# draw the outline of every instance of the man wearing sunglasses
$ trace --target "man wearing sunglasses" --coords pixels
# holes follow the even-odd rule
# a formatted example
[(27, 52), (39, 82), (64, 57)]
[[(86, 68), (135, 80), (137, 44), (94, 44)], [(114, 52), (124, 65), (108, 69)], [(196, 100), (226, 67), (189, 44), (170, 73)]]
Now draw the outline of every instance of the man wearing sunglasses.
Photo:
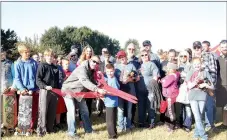
[[(196, 57), (201, 57), (202, 59), (202, 64), (205, 71), (209, 72), (212, 78), (212, 82), (215, 87), (217, 80), (217, 63), (215, 58), (213, 54), (209, 52), (209, 48), (210, 44), (208, 41), (204, 41), (203, 44), (205, 44), (209, 47), (205, 47), (204, 45), (204, 50), (200, 41), (195, 41), (193, 44), (193, 49), (195, 58)], [(212, 131), (215, 126), (214, 127), (215, 113), (215, 107), (216, 109), (215, 101), (215, 97), (208, 95), (205, 107), (205, 116), (206, 130), (212, 129)]]
[[(221, 52), (220, 57), (218, 59), (218, 76), (216, 92), (216, 99), (217, 107), (221, 107), (223, 110), (223, 107), (225, 107), (224, 111), (227, 111), (226, 108), (227, 110), (227, 40), (222, 40), (219, 47)], [(223, 123), (226, 127), (227, 126), (227, 122), (226, 120), (227, 116), (225, 115), (223, 115)]]
[(71, 97), (68, 93), (74, 93), (90, 91), (94, 91), (99, 93), (103, 95), (106, 94), (106, 91), (97, 87), (98, 86), (94, 84), (95, 82), (93, 75), (98, 66), (100, 62), (100, 60), (98, 56), (92, 56), (90, 60), (85, 60), (82, 64), (77, 67), (62, 85), (62, 91), (66, 93), (66, 95), (64, 98), (67, 109), (67, 118), (68, 132), (68, 136), (75, 139), (79, 137), (79, 136), (75, 134), (76, 126), (75, 127), (76, 122), (75, 117), (75, 103), (78, 102), (78, 104), (81, 115), (82, 120), (84, 124), (83, 124), (85, 131), (85, 133), (94, 133), (94, 132), (91, 125), (91, 121), (90, 121), (88, 108), (86, 102), (83, 98), (75, 98)]

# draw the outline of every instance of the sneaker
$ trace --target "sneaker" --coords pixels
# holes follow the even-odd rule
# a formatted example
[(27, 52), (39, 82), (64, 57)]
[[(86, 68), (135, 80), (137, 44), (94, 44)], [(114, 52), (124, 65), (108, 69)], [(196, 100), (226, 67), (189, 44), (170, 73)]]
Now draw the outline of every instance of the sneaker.
[(83, 128), (83, 123), (84, 122), (80, 121), (80, 127)]
[(149, 129), (153, 129), (155, 126), (152, 124), (150, 124), (148, 128)]
[(183, 128), (183, 130), (189, 133), (190, 131), (191, 133), (191, 129), (187, 128)]
[(135, 126), (133, 122), (131, 125), (131, 128), (135, 128)]
[(94, 130), (90, 133), (95, 134), (99, 134), (99, 131), (96, 131)]
[(71, 140), (79, 140), (80, 137), (77, 135), (72, 136), (68, 135), (68, 138)]
[(173, 133), (174, 130), (170, 128), (168, 128), (168, 132), (171, 133)]
[(117, 133), (123, 133), (124, 131), (125, 130), (121, 128), (117, 128)]

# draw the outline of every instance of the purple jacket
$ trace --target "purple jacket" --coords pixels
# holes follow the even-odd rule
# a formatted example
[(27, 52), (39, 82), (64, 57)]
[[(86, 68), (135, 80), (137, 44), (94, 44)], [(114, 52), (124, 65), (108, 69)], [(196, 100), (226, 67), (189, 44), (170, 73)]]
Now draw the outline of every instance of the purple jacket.
[(180, 77), (180, 73), (178, 72), (176, 73), (175, 73), (165, 76), (161, 81), (163, 90), (162, 93), (163, 91), (163, 96), (169, 98), (175, 98), (177, 97), (179, 93), (179, 89), (178, 82)]

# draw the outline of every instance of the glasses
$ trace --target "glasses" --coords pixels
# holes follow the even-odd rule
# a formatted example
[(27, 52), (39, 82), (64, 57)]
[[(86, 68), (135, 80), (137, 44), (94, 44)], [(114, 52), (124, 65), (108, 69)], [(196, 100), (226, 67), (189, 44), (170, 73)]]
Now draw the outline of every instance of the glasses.
[(71, 57), (75, 57), (77, 55), (71, 55)]
[(187, 58), (187, 56), (186, 55), (182, 56), (184, 55), (180, 56), (180, 58)]
[(99, 65), (99, 62), (98, 62), (94, 60), (92, 60), (92, 62), (98, 65)]
[(148, 54), (143, 54), (145, 55), (141, 55), (141, 57), (148, 56)]
[(193, 48), (194, 50), (199, 49), (202, 47), (200, 46), (193, 46)]
[(130, 48), (127, 49), (130, 50), (134, 51), (136, 49)]

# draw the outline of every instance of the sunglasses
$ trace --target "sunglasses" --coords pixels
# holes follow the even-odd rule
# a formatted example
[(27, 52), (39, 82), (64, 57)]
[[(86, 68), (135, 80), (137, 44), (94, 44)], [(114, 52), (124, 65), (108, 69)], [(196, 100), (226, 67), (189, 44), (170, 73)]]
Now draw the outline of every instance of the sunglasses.
[(141, 57), (148, 56), (148, 54), (143, 54), (145, 55), (141, 55)]
[(92, 60), (92, 62), (98, 65), (99, 65), (99, 62), (98, 62), (94, 60)]
[(194, 50), (199, 49), (202, 47), (200, 46), (193, 46), (193, 48)]
[(128, 48), (128, 50), (130, 50), (134, 51), (136, 49)]
[(180, 56), (180, 58), (184, 58), (182, 57), (187, 58), (187, 56), (186, 55), (182, 56), (184, 55)]
[(71, 57), (75, 57), (77, 55), (71, 55)]

